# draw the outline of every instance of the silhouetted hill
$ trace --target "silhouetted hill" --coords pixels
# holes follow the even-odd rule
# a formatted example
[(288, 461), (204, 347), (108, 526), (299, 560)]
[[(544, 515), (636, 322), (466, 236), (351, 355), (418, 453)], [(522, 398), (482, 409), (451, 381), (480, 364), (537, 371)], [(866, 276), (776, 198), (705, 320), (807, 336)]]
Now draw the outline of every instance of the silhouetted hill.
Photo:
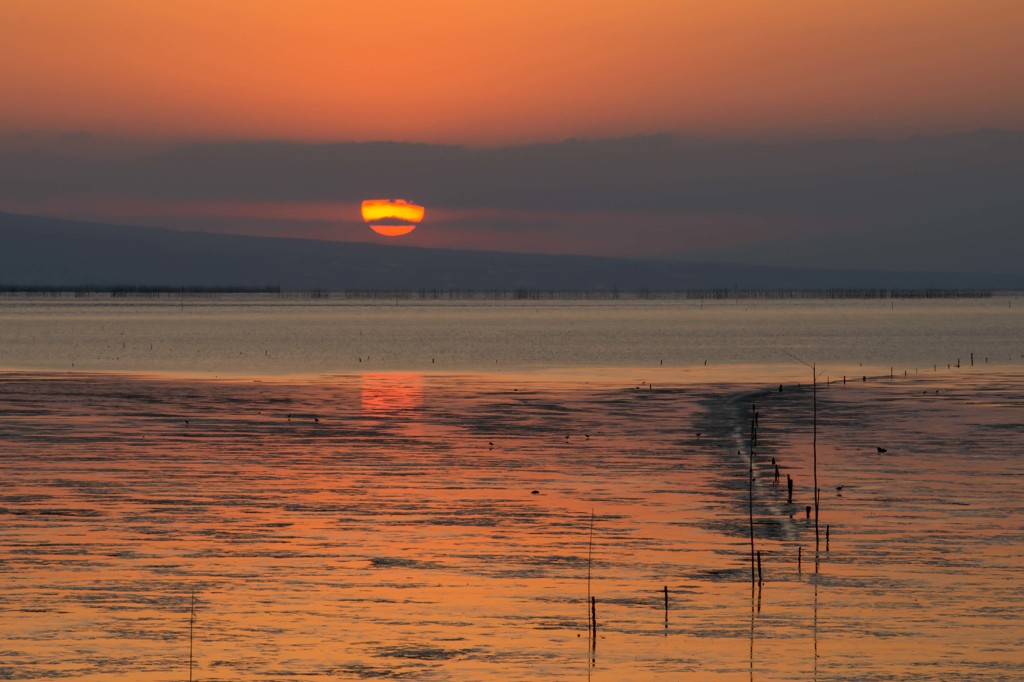
[(674, 290), (708, 288), (1024, 288), (1023, 276), (977, 274), (808, 269), (646, 260), (431, 249), (372, 244), (239, 236), (91, 223), (0, 213), (0, 285), (41, 286), (126, 285), (236, 287), (278, 286), (285, 290), (442, 289), (506, 290), (519, 288), (569, 290)]

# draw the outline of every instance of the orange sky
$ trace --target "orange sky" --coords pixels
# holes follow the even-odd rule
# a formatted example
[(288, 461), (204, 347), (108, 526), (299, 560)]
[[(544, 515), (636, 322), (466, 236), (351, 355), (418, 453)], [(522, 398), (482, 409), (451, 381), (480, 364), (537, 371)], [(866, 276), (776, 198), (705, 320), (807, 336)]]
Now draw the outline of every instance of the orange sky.
[(1024, 3), (1019, 0), (777, 0), (515, 0), (385, 0), (346, 2), (335, 0), (206, 0), (51, 2), (4, 0), (0, 7), (0, 81), (3, 85), (0, 132), (63, 130), (184, 137), (271, 137), (297, 139), (384, 139), (488, 144), (580, 136), (595, 137), (661, 131), (722, 135), (908, 134), (989, 127), (1024, 128)]

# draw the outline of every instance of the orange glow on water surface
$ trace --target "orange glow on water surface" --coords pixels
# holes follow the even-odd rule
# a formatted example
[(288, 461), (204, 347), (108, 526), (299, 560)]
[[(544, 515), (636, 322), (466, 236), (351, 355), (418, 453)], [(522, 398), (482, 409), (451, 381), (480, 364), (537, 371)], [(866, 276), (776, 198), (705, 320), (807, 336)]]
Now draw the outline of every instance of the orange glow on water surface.
[[(82, 682), (118, 678), (157, 682), (167, 661), (189, 648), (190, 604), (196, 595), (194, 663), (198, 680), (225, 676), (226, 661), (245, 661), (239, 680), (264, 679), (286, 662), (294, 678), (333, 680), (333, 671), (387, 670), (411, 678), (552, 680), (589, 664), (596, 680), (734, 680), (756, 669), (758, 680), (809, 679), (808, 669), (858, 670), (863, 678), (910, 679), (926, 665), (940, 679), (1012, 678), (1024, 663), (1019, 642), (1021, 471), (1011, 431), (1021, 398), (1021, 374), (944, 373), (820, 386), (828, 395), (817, 447), (822, 480), (822, 518), (832, 530), (815, 576), (813, 520), (793, 513), (811, 499), (812, 444), (805, 421), (809, 389), (789, 382), (783, 394), (771, 390), (784, 368), (730, 368), (728, 381), (699, 365), (653, 388), (635, 388), (636, 368), (554, 379), (546, 375), (381, 373), (301, 380), (208, 380), (107, 373), (6, 372), (0, 399), (0, 426), (25, 448), (5, 459), (5, 535), (0, 551), (13, 618), (0, 620), (0, 639), (19, 642), (14, 668), (23, 679), (50, 679), (75, 647), (82, 650), (71, 677)], [(740, 530), (746, 489), (725, 486), (748, 475), (748, 461), (731, 455), (739, 405), (754, 391), (769, 434), (755, 480), (760, 522), (774, 529), (756, 538), (768, 579), (754, 597)], [(777, 452), (796, 482), (796, 506), (768, 474), (767, 452)], [(959, 445), (981, 428), (988, 434), (965, 460)], [(596, 611), (589, 611), (585, 583), (593, 556)], [(588, 615), (597, 612), (599, 643), (588, 648)], [(111, 631), (125, 654), (110, 662)], [(948, 558), (954, 540), (970, 562)], [(877, 442), (893, 448), (886, 456), (874, 454)], [(922, 619), (922, 603), (937, 613)]]
[(419, 374), (387, 374), (375, 375), (371, 374), (362, 376), (360, 383), (361, 395), (361, 408), (363, 415), (379, 417), (392, 415), (396, 412), (419, 409), (423, 404), (423, 376)]

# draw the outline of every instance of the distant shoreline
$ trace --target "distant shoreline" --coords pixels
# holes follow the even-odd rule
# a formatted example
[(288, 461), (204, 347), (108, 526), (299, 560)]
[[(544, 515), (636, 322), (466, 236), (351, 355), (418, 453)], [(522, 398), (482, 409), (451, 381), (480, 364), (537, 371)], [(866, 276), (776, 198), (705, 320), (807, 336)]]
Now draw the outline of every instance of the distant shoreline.
[(260, 287), (198, 286), (179, 287), (157, 286), (38, 286), (0, 285), (0, 297), (39, 296), (57, 298), (166, 298), (170, 299), (262, 294), (288, 299), (395, 300), (667, 300), (834, 300), (990, 298), (994, 295), (1020, 295), (1020, 291), (983, 288), (839, 288), (693, 289), (666, 291), (645, 289), (631, 290), (551, 290), (533, 289), (481, 290), (463, 289), (373, 290), (361, 289), (334, 291), (318, 289), (304, 290), (288, 290), (275, 286)]

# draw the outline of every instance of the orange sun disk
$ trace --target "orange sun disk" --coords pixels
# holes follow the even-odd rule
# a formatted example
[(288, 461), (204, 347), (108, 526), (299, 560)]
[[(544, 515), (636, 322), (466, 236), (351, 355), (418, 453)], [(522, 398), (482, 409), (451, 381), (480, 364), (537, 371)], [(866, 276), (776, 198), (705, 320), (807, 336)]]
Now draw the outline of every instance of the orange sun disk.
[(376, 233), (386, 236), (399, 236), (410, 233), (423, 219), (425, 212), (424, 208), (402, 199), (371, 199), (362, 202), (361, 210), (363, 219)]

